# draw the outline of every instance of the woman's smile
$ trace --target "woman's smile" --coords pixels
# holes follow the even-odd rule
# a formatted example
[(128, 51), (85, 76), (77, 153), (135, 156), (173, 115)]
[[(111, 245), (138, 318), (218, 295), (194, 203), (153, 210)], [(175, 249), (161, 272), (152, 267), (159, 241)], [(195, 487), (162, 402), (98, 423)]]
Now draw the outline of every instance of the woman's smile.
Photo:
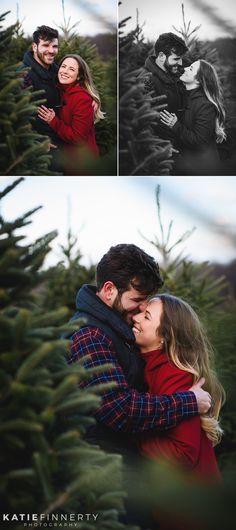
[(161, 300), (157, 298), (155, 298), (148, 303), (146, 310), (138, 314), (133, 316), (133, 320), (134, 324), (132, 329), (135, 336), (136, 342), (139, 345), (141, 353), (142, 352), (150, 351), (156, 349), (159, 345), (162, 338), (159, 332), (159, 328), (163, 312), (163, 308)]
[(68, 57), (64, 60), (61, 65), (58, 72), (58, 78), (60, 83), (68, 84), (71, 83), (75, 83), (78, 78), (79, 71), (79, 67), (77, 61), (73, 58)]
[(132, 329), (134, 334), (139, 334), (141, 331), (135, 323), (135, 327), (134, 325)]

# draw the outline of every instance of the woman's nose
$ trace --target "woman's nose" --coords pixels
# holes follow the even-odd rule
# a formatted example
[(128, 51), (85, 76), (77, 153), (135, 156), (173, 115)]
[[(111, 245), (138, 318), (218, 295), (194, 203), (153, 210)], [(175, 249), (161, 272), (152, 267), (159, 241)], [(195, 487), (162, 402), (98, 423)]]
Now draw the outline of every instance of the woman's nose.
[(134, 322), (135, 323), (139, 323), (139, 321), (140, 313), (137, 314), (132, 316), (132, 318)]

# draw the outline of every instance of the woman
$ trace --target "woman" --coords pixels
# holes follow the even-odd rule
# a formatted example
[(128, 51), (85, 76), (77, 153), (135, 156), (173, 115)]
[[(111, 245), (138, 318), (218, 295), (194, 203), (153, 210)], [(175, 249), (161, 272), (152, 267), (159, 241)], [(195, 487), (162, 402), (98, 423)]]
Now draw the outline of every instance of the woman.
[(187, 93), (186, 105), (183, 117), (180, 122), (176, 115), (165, 110), (160, 112), (161, 122), (171, 128), (176, 140), (176, 146), (180, 153), (176, 160), (175, 174), (188, 175), (211, 175), (220, 174), (220, 161), (216, 144), (222, 142), (226, 137), (224, 129), (225, 113), (224, 109), (220, 84), (215, 68), (209, 63), (204, 60), (197, 60), (184, 70), (184, 72), (180, 78), (186, 87)]
[[(88, 66), (84, 60), (78, 55), (71, 54), (64, 57), (60, 63), (58, 73), (59, 87), (61, 98), (61, 106), (57, 117), (53, 109), (49, 109), (44, 106), (39, 107), (38, 115), (41, 119), (47, 122), (52, 129), (61, 139), (64, 143), (65, 149), (64, 148), (66, 170), (66, 174), (77, 174), (78, 168), (82, 169), (88, 158), (94, 158), (98, 156), (98, 148), (96, 143), (94, 122), (104, 118), (101, 108), (100, 98), (94, 85), (91, 76)], [(94, 109), (94, 100), (96, 104)]]
[(134, 324), (133, 330), (143, 358), (145, 362), (145, 379), (151, 394), (171, 394), (189, 389), (193, 383), (204, 377), (206, 390), (211, 394), (213, 404), (209, 413), (180, 422), (177, 426), (169, 431), (152, 435), (148, 434), (140, 440), (139, 447), (142, 454), (155, 459), (165, 458), (192, 470), (195, 476), (211, 481), (220, 481), (220, 474), (218, 469), (213, 447), (220, 441), (222, 433), (218, 420), (219, 413), (224, 396), (224, 392), (212, 368), (210, 359), (211, 351), (200, 322), (196, 314), (190, 306), (182, 300), (169, 294), (162, 294), (151, 299), (145, 311), (133, 317)]

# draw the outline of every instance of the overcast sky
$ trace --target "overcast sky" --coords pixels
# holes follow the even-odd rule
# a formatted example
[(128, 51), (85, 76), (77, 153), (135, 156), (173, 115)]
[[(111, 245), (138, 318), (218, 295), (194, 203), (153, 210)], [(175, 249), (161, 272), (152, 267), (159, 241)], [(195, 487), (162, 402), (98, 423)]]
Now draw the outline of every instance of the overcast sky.
[(185, 9), (186, 21), (191, 20), (191, 28), (194, 29), (194, 27), (200, 24), (202, 25), (198, 32), (198, 37), (201, 39), (213, 40), (219, 37), (229, 36), (229, 31), (224, 29), (222, 24), (218, 25), (212, 22), (208, 16), (200, 10), (199, 5), (204, 4), (215, 10), (215, 14), (224, 19), (228, 24), (232, 26), (234, 33), (230, 35), (236, 37), (236, 4), (235, 0), (122, 0), (122, 4), (119, 9), (119, 16), (121, 20), (131, 15), (132, 19), (125, 28), (130, 31), (136, 26), (136, 10), (138, 7), (140, 25), (145, 24), (143, 30), (145, 37), (150, 40), (156, 40), (159, 34), (165, 32), (174, 31), (172, 25), (176, 26), (178, 30), (182, 25), (182, 15), (181, 4), (184, 3)]
[[(91, 262), (96, 263), (111, 245), (121, 243), (135, 243), (158, 259), (161, 258), (153, 247), (141, 237), (139, 230), (147, 239), (153, 239), (156, 235), (160, 236), (155, 198), (155, 190), (158, 182), (161, 186), (161, 202), (163, 223), (166, 230), (171, 219), (174, 220), (172, 243), (186, 231), (196, 226), (194, 234), (178, 250), (185, 248), (188, 255), (196, 261), (211, 260), (226, 262), (236, 257), (236, 243), (235, 239), (236, 229), (235, 209), (236, 199), (236, 177), (164, 177), (29, 177), (2, 200), (1, 214), (8, 220), (12, 220), (33, 208), (42, 204), (43, 208), (34, 215), (32, 224), (24, 228), (23, 232), (31, 241), (57, 228), (59, 235), (53, 244), (53, 250), (47, 259), (46, 266), (57, 263), (60, 258), (59, 245), (65, 243), (68, 226), (71, 226), (73, 233), (79, 235), (79, 244), (85, 265)], [(0, 177), (0, 190), (12, 182), (17, 177)], [(232, 238), (226, 234), (232, 234)]]
[[(66, 21), (71, 17), (70, 26), (79, 21), (78, 31), (80, 35), (91, 35), (106, 31), (111, 28), (111, 23), (116, 29), (117, 21), (117, 0), (64, 0)], [(31, 35), (38, 25), (47, 25), (53, 27), (57, 25), (61, 25), (63, 21), (62, 0), (41, 0), (37, 1), (29, 0), (1, 0), (1, 13), (11, 10), (11, 14), (6, 17), (5, 26), (7, 26), (15, 23), (17, 19), (17, 6), (18, 4), (19, 19), (22, 23), (23, 28), (26, 35)]]

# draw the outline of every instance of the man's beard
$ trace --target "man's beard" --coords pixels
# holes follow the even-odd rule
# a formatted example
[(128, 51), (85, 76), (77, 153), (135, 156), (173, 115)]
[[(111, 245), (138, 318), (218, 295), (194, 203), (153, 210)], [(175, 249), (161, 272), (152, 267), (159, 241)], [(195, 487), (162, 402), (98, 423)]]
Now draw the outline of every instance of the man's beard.
[(138, 308), (136, 310), (130, 311), (125, 310), (121, 302), (121, 297), (122, 295), (118, 293), (114, 301), (112, 308), (119, 312), (122, 317), (127, 323), (127, 324), (131, 326), (133, 323), (132, 316), (139, 313), (140, 312)]
[(168, 61), (168, 58), (166, 58), (164, 65), (165, 68), (168, 73), (173, 76), (180, 77), (178, 76), (182, 75), (182, 67), (179, 65), (170, 65)]
[[(43, 55), (42, 53), (38, 51), (38, 48), (36, 54), (38, 58), (44, 65), (48, 67), (48, 66), (53, 63), (50, 62), (46, 62), (44, 57), (44, 53)], [(54, 61), (54, 56), (53, 59)]]

